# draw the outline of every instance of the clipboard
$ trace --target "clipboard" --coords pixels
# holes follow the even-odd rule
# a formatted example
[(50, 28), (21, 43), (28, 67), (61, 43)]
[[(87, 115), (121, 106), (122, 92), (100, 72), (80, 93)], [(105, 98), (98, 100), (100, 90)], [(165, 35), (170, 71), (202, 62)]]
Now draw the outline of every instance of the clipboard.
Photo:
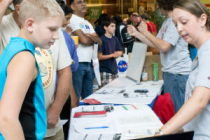
[(174, 134), (164, 135), (152, 137), (142, 138), (134, 139), (137, 140), (193, 140), (194, 132), (195, 131), (190, 131), (188, 132), (178, 133)]

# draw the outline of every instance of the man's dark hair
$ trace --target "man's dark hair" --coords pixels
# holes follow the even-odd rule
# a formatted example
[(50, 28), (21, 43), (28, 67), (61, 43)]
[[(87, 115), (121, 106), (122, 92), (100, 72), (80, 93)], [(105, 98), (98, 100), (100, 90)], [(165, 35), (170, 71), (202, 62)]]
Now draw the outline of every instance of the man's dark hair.
[(140, 17), (138, 13), (134, 12), (135, 13), (132, 13), (131, 17)]
[(72, 5), (74, 1), (75, 0), (70, 0), (70, 5)]
[(104, 13), (103, 13), (99, 16), (99, 17), (94, 23), (94, 24), (101, 25), (101, 22), (105, 19), (110, 17), (106, 14)]
[(117, 26), (121, 23), (123, 22), (120, 16), (119, 15), (115, 15), (113, 18), (116, 22), (116, 26)]
[(147, 20), (149, 20), (149, 17), (147, 13), (145, 13), (141, 15), (141, 18)]
[(173, 9), (173, 4), (178, 0), (157, 0), (157, 3), (159, 7), (160, 8), (167, 11), (172, 11)]
[(69, 14), (72, 14), (73, 12), (73, 11), (70, 7), (65, 4), (63, 0), (56, 0), (59, 4), (64, 12), (65, 16)]
[(131, 23), (133, 23), (131, 19), (129, 18), (127, 21), (127, 25), (131, 25)]
[(66, 3), (62, 0), (55, 0), (60, 4), (58, 5), (62, 5)]
[(20, 3), (24, 0), (13, 0), (13, 2), (14, 8), (17, 4), (20, 5)]
[(104, 26), (108, 27), (111, 23), (117, 24), (116, 23), (116, 21), (114, 19), (110, 18), (105, 18), (102, 22), (101, 24), (104, 30)]

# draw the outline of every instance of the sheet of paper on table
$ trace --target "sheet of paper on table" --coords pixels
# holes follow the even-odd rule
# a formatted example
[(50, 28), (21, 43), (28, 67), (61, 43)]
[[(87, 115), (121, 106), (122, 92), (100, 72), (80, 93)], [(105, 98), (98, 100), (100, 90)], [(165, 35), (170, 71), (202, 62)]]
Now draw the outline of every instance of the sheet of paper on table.
[(87, 140), (98, 140), (101, 134), (88, 134), (86, 138), (84, 139)]
[(155, 124), (157, 125), (153, 125), (139, 126), (141, 125), (137, 126), (125, 126), (120, 128), (122, 128), (124, 133), (126, 137), (143, 137), (152, 136), (156, 133), (154, 132), (163, 126), (160, 124)]
[(118, 117), (117, 118), (118, 123), (121, 125), (124, 124), (122, 125), (127, 124), (131, 124), (144, 123), (159, 122), (159, 119), (155, 116), (151, 115), (151, 116), (149, 115), (141, 116), (135, 115), (137, 116), (132, 116)]
[[(119, 129), (117, 125), (116, 126), (116, 122), (112, 119), (110, 120), (109, 118), (109, 120), (101, 122), (94, 122), (90, 124), (89, 122), (89, 124), (85, 123), (84, 124), (82, 123), (74, 123), (74, 128), (76, 132), (81, 133), (89, 133), (102, 132), (106, 131), (107, 132), (114, 132), (118, 130)], [(88, 128), (94, 128), (92, 129), (86, 129)], [(108, 128), (105, 128), (106, 127)], [(95, 128), (97, 129), (94, 129)]]
[(141, 110), (146, 110), (151, 108), (147, 105), (143, 104), (136, 104), (134, 105), (128, 105), (118, 106), (114, 106), (114, 111), (118, 112), (125, 111)]
[(72, 138), (74, 138), (74, 140), (120, 140), (120, 138), (122, 134), (120, 133), (108, 133), (104, 134), (82, 134), (76, 135)]

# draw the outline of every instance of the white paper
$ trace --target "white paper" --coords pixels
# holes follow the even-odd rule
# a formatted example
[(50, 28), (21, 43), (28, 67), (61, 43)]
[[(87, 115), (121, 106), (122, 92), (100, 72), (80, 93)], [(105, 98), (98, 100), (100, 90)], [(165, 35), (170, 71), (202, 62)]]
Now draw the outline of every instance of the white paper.
[(139, 110), (144, 110), (151, 109), (148, 105), (142, 104), (135, 104), (134, 106)]
[(94, 44), (94, 48), (92, 58), (92, 62), (93, 66), (96, 79), (97, 79), (98, 85), (101, 85), (101, 79), (99, 69), (98, 53), (98, 44)]
[(127, 124), (132, 124), (143, 123), (158, 122), (159, 122), (159, 120), (156, 116), (152, 115), (149, 115), (145, 116), (131, 116), (121, 117), (117, 117), (117, 120), (120, 125)]
[(56, 126), (56, 127), (61, 126), (62, 126), (69, 120), (65, 119), (67, 120), (59, 120)]
[(93, 118), (95, 119), (89, 118), (75, 118), (74, 120), (75, 124), (88, 124), (99, 123), (108, 121), (108, 120), (106, 117), (105, 119), (99, 118)]
[[(106, 131), (107, 132), (114, 132), (118, 130), (118, 128), (115, 121), (114, 120), (111, 120), (103, 122), (98, 123), (100, 122), (89, 124), (85, 124), (87, 123), (81, 124), (82, 123), (78, 124), (75, 123), (74, 126), (75, 131), (79, 133), (97, 133)], [(84, 128), (99, 127), (106, 127), (104, 126), (108, 126), (108, 128), (92, 129), (86, 129)]]
[(119, 112), (127, 111), (121, 106), (114, 106), (114, 111)]
[(145, 136), (143, 137), (148, 136), (152, 136), (156, 133), (154, 132), (163, 126), (160, 124), (159, 125), (155, 124), (157, 125), (152, 125), (136, 126), (128, 126), (124, 127), (126, 126), (122, 127), (122, 128), (124, 132), (125, 136), (130, 137), (138, 137)]
[(99, 140), (100, 134), (88, 134), (85, 140)]
[(77, 135), (77, 136), (76, 140), (85, 140), (85, 139), (87, 136), (87, 134), (81, 134)]
[(100, 140), (113, 140), (114, 136), (116, 135), (114, 134), (102, 134)]

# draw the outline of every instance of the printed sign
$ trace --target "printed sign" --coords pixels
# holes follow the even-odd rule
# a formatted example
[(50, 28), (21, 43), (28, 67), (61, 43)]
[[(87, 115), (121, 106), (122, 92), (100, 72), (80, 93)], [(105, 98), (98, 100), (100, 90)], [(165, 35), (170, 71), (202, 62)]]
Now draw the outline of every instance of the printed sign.
[(102, 7), (90, 7), (89, 10), (89, 15), (90, 19), (98, 19), (102, 12)]

